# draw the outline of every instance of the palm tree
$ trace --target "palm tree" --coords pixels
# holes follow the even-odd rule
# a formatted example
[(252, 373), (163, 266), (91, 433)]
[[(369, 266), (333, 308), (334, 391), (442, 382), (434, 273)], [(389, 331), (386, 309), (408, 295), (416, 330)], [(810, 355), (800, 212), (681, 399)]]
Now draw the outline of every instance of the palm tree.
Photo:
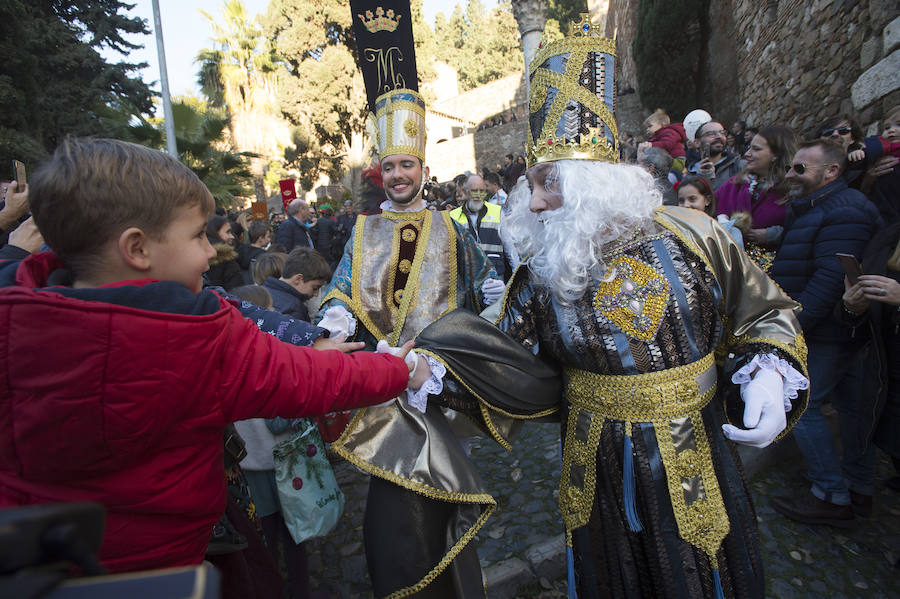
[(243, 199), (253, 195), (253, 177), (249, 167), (251, 161), (257, 158), (257, 154), (231, 151), (224, 139), (229, 120), (222, 109), (210, 108), (197, 99), (186, 98), (173, 103), (173, 119), (180, 158), (183, 163), (193, 170), (210, 191), (218, 205), (228, 208), (243, 205)]
[(226, 108), (231, 141), (238, 151), (252, 153), (251, 168), (257, 200), (264, 200), (266, 196), (263, 181), (268, 162), (282, 156), (284, 147), (290, 144), (288, 124), (281, 119), (278, 104), (275, 51), (262, 35), (262, 31), (255, 19), (250, 20), (241, 0), (226, 0), (222, 6), (223, 23), (219, 24), (210, 14), (202, 10), (201, 14), (211, 23), (213, 47), (201, 50), (197, 57), (200, 67), (198, 79), (202, 91), (213, 107)]

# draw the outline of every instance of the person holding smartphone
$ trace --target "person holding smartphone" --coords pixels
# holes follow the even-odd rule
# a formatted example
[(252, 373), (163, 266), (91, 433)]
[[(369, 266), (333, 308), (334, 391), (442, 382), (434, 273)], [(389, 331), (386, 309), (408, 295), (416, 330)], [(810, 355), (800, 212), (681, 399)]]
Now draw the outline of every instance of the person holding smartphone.
[(704, 176), (711, 180), (714, 190), (740, 172), (742, 165), (740, 156), (727, 150), (727, 132), (721, 123), (715, 121), (711, 121), (698, 126), (693, 137), (700, 148), (701, 159), (689, 168), (690, 173)]
[(13, 160), (13, 180), (9, 182), (4, 182), (0, 191), (0, 199), (2, 203), (0, 207), (0, 246), (7, 245), (9, 233), (17, 227), (22, 219), (29, 212), (28, 199), (28, 189), (25, 177), (25, 168), (22, 162)]
[(867, 347), (869, 359), (863, 362), (866, 369), (861, 375), (862, 386), (859, 396), (864, 403), (859, 410), (862, 418), (859, 434), (868, 444), (872, 442), (891, 457), (896, 474), (885, 482), (886, 486), (900, 492), (900, 435), (896, 435), (900, 427), (900, 223), (888, 227), (875, 236), (863, 253), (862, 274), (854, 285), (848, 276), (844, 281), (845, 289), (841, 304), (836, 312), (840, 322), (852, 328), (856, 334), (868, 333)]
[[(867, 361), (861, 351), (867, 340), (862, 329), (852, 332), (837, 321), (835, 308), (844, 311), (841, 300), (846, 276), (837, 253), (859, 256), (881, 225), (877, 208), (858, 191), (848, 187), (842, 175), (846, 162), (846, 155), (842, 146), (834, 140), (819, 139), (802, 143), (789, 161), (786, 179), (793, 193), (788, 209), (790, 217), (785, 220), (784, 237), (772, 267), (771, 278), (803, 308), (798, 317), (807, 341), (810, 390), (809, 407), (793, 428), (793, 435), (808, 467), (809, 490), (792, 496), (772, 497), (772, 507), (787, 518), (806, 523), (852, 527), (856, 516), (872, 513), (874, 449), (861, 432), (871, 427), (873, 414), (868, 408), (863, 386), (870, 383), (862, 373)], [(848, 297), (855, 314), (858, 289), (866, 299), (887, 297), (896, 284), (862, 273), (856, 291)], [(822, 405), (828, 397), (838, 414), (841, 442), (840, 450), (822, 412)], [(874, 272), (863, 267), (862, 272)]]

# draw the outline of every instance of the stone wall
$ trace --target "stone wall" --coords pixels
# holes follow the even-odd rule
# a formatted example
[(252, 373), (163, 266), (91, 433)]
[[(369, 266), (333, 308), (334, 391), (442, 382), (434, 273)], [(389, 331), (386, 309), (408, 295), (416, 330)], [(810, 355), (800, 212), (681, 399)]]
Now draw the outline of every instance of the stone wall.
[(896, 90), (900, 87), (900, 70), (895, 66), (892, 74), (893, 84), (886, 83), (879, 88), (885, 93), (863, 105), (854, 106), (851, 97), (851, 87), (867, 67), (882, 58), (883, 30), (898, 14), (896, 2), (881, 0), (783, 0), (774, 2), (733, 1), (734, 26), (738, 49), (737, 72), (741, 93), (740, 110), (746, 121), (755, 124), (782, 123), (794, 128), (798, 133), (807, 134), (823, 119), (838, 114), (856, 115), (864, 129), (879, 120), (886, 105), (899, 103)]
[(524, 152), (524, 146), (527, 133), (527, 121), (518, 121), (482, 130), (438, 143), (428, 144), (426, 148), (426, 163), (429, 167), (432, 175), (442, 182), (449, 180), (458, 174), (466, 172), (479, 172), (486, 167), (492, 170), (496, 169), (497, 164), (503, 164), (503, 157), (508, 153), (519, 154)]
[[(443, 182), (467, 171), (476, 172), (485, 167), (494, 170), (507, 153), (523, 153), (527, 126), (527, 96), (523, 73), (519, 72), (436, 103), (430, 107), (426, 122), (428, 129), (428, 143), (426, 147), (426, 162), (431, 170), (431, 174)], [(487, 119), (502, 114), (507, 118), (512, 109), (520, 120), (480, 130), (470, 127), (470, 133), (453, 138), (446, 134), (450, 125), (460, 125), (443, 115), (462, 116), (468, 123), (476, 125)]]
[(515, 107), (519, 107), (527, 103), (527, 94), (524, 82), (523, 72), (518, 72), (460, 94), (458, 96), (437, 102), (429, 108), (442, 113), (462, 117), (476, 124), (487, 118), (506, 112)]
[[(718, 0), (709, 3), (710, 9), (699, 33), (706, 39), (702, 95), (706, 100), (697, 108), (704, 108), (728, 126), (740, 117), (756, 126), (775, 123), (789, 125), (801, 134), (808, 134), (822, 119), (839, 114), (855, 115), (864, 129), (874, 132), (885, 110), (900, 103), (900, 70), (898, 6), (895, 0)], [(617, 83), (620, 92), (636, 85), (636, 67), (630, 47), (635, 37), (636, 13), (639, 0), (610, 0), (605, 33), (611, 37), (616, 31), (618, 52)], [(619, 96), (619, 128), (641, 133), (640, 122), (654, 107), (643, 106), (638, 88), (633, 96)], [(676, 120), (684, 115), (670, 115)]]

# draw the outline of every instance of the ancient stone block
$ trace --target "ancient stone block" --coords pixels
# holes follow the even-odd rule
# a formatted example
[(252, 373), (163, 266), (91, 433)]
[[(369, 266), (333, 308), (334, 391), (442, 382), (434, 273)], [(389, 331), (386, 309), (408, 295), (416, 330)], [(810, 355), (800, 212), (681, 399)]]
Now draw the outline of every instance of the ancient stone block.
[(867, 106), (878, 99), (900, 87), (900, 50), (896, 50), (881, 60), (862, 74), (852, 86), (851, 97), (857, 110)]
[(885, 27), (883, 31), (883, 52), (886, 56), (900, 45), (900, 16), (898, 16)]
[(880, 52), (882, 44), (882, 40), (876, 37), (873, 37), (863, 43), (860, 52), (860, 66), (862, 69), (866, 69), (872, 65), (880, 56)]

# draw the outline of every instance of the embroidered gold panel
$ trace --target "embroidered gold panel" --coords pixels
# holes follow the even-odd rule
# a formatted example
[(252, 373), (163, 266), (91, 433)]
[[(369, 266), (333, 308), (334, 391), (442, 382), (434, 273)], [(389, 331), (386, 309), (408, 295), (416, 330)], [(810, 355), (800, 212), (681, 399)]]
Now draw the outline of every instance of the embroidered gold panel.
[(578, 369), (566, 368), (568, 380), (566, 398), (571, 404), (564, 443), (559, 502), (567, 532), (567, 540), (571, 545), (571, 531), (588, 523), (593, 506), (596, 483), (596, 456), (605, 419), (624, 421), (627, 435), (631, 435), (633, 423), (649, 422), (653, 425), (668, 484), (670, 498), (681, 538), (705, 552), (716, 568), (716, 553), (730, 529), (728, 518), (712, 461), (710, 445), (704, 426), (701, 411), (716, 392), (716, 369), (713, 353), (696, 362), (663, 371), (639, 375), (601, 375)]
[[(364, 229), (355, 241), (352, 271), (352, 299), (359, 309), (354, 311), (366, 327), (378, 338), (386, 338), (393, 346), (415, 337), (418, 332), (439, 316), (457, 307), (457, 276), (455, 231), (448, 216), (443, 212), (436, 214), (426, 210), (403, 218), (369, 216), (363, 222)], [(413, 244), (415, 248), (410, 261), (408, 251), (400, 252), (401, 247)], [(398, 280), (407, 282), (402, 288), (394, 288)]]

